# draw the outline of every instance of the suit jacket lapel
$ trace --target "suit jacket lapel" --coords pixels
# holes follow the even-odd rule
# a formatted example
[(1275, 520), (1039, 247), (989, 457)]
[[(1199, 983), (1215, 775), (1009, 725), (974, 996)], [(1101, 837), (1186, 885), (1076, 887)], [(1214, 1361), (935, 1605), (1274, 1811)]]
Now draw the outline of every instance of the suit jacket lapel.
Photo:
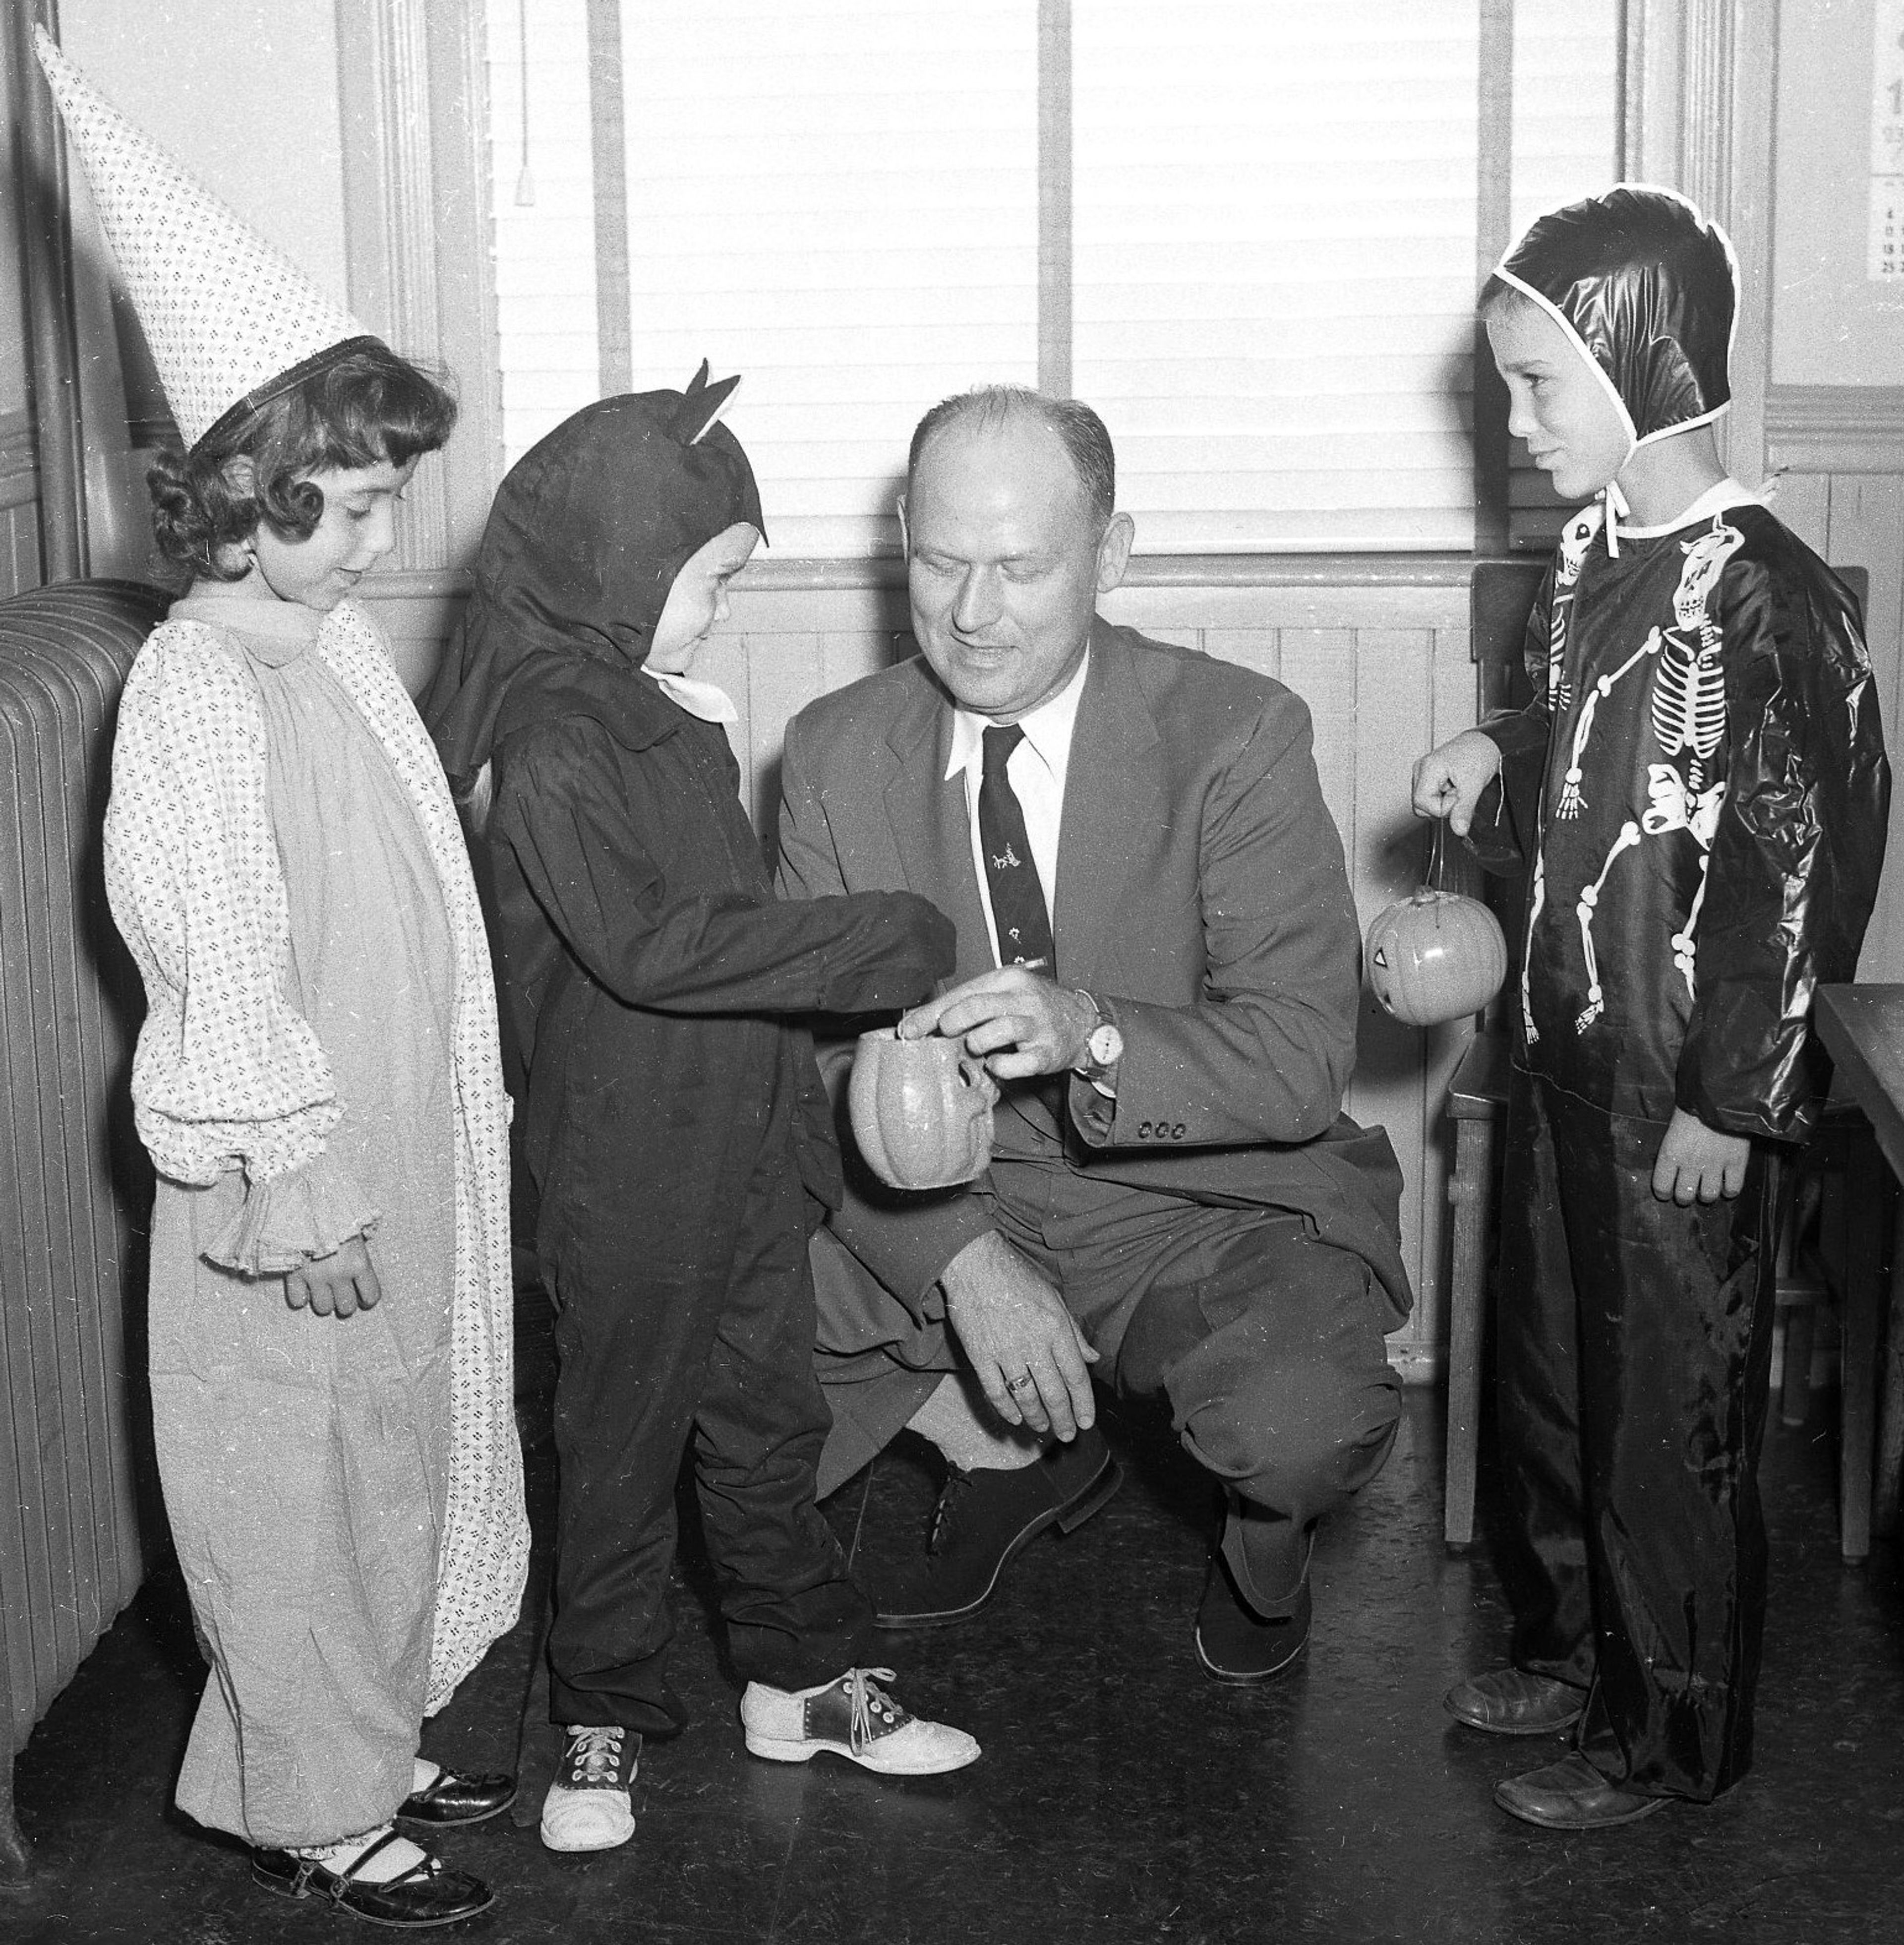
[(1166, 812), (1159, 740), (1149, 702), (1137, 681), (1132, 657), (1117, 634), (1100, 618), (1094, 623), (1091, 659), (1073, 735), (1061, 828), (1054, 928), (1058, 979), (1067, 986), (1087, 985), (1105, 969), (1115, 948), (1109, 930), (1124, 902), (1124, 888), (1136, 859), (1151, 852)]
[(961, 982), (992, 968), (988, 934), (972, 857), (963, 776), (944, 777), (950, 749), (952, 710), (934, 686), (926, 691), (926, 706), (912, 710), (895, 726), (888, 739), (896, 763), (885, 794), (888, 821), (898, 850), (906, 886), (932, 899), (954, 923), (959, 939), (955, 981)]

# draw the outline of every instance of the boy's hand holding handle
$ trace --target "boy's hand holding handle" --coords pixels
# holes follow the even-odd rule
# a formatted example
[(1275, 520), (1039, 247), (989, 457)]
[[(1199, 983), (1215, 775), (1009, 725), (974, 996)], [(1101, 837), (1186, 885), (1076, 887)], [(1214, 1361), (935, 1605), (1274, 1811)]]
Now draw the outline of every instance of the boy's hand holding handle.
[(328, 1256), (310, 1258), (286, 1276), (286, 1302), (294, 1310), (308, 1307), (315, 1315), (348, 1318), (359, 1309), (372, 1308), (381, 1299), (380, 1286), (363, 1237), (351, 1238)]
[(1418, 760), (1413, 774), (1413, 807), (1416, 815), (1425, 818), (1445, 818), (1455, 835), (1465, 837), (1480, 798), (1500, 770), (1502, 759), (1499, 745), (1479, 730), (1464, 731)]

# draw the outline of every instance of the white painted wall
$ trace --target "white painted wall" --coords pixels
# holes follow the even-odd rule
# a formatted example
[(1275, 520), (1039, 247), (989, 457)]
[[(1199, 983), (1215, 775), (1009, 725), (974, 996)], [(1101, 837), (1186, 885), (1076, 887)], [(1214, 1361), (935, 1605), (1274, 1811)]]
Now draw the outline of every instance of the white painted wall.
[(1904, 386), (1904, 283), (1866, 282), (1865, 232), (1871, 130), (1875, 0), (1779, 0), (1777, 137), (1775, 150), (1774, 294), (1770, 381), (1777, 385)]
[(60, 38), (65, 50), (103, 93), (304, 269), (323, 291), (344, 302), (347, 288), (335, 11), (332, 0), (60, 0)]

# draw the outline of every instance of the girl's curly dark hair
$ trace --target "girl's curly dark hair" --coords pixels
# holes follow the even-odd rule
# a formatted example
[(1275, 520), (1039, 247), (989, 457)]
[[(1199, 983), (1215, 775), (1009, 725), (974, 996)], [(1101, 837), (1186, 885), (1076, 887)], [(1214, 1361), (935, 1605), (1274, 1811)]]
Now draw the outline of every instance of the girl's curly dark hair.
[[(457, 404), (444, 381), (373, 340), (364, 340), (334, 361), (255, 407), (221, 420), (185, 455), (162, 452), (146, 474), (156, 536), (161, 553), (199, 576), (228, 582), (243, 578), (251, 563), (236, 552), (263, 522), (282, 539), (307, 539), (323, 516), (323, 493), (307, 476), (322, 470), (358, 470), (385, 462), (399, 467), (445, 443), (456, 421)], [(240, 457), (251, 460), (255, 476), (251, 491), (239, 492), (226, 469)]]

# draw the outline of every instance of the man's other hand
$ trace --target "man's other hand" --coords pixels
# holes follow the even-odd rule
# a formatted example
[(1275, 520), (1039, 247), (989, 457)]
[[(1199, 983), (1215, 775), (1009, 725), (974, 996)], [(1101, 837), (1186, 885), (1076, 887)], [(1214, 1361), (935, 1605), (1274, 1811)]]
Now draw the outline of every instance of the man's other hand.
[(968, 1243), (941, 1274), (949, 1321), (991, 1405), (1005, 1422), (1068, 1441), (1095, 1422), (1095, 1404), (1088, 1366), (1097, 1360), (1054, 1287), (1019, 1252), (994, 1232)]
[(901, 1040), (918, 1038), (935, 1031), (963, 1040), (966, 1050), (1000, 1081), (1065, 1071), (1082, 1063), (1098, 1016), (1094, 1003), (1085, 994), (1057, 985), (1050, 978), (1027, 967), (1015, 966), (987, 972), (904, 1015), (898, 1026)]

